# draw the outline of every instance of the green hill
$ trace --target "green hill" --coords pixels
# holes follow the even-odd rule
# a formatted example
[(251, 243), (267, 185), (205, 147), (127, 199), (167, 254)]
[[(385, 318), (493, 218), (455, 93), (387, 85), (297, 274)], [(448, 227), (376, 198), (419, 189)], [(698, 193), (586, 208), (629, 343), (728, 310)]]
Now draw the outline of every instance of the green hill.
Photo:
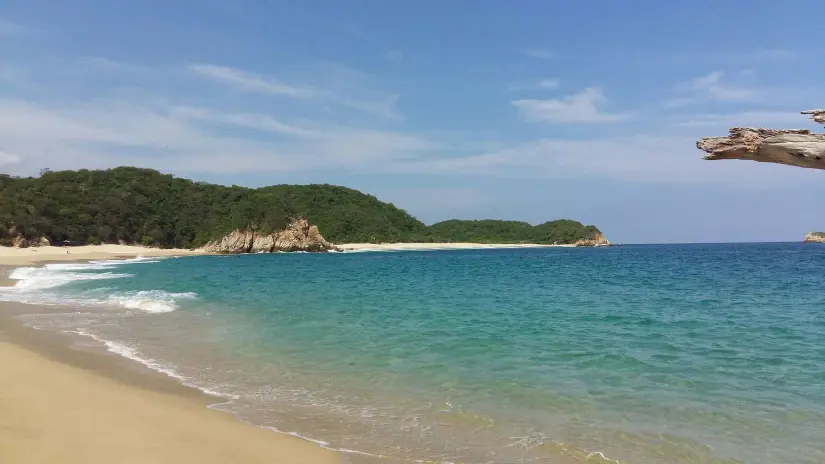
[(324, 184), (304, 185), (278, 185), (254, 189), (236, 186), (231, 187), (192, 181), (146, 169), (120, 167), (116, 169), (45, 172), (39, 177), (22, 178), (0, 175), (0, 245), (10, 245), (15, 236), (34, 241), (44, 236), (54, 243), (67, 241), (75, 244), (124, 242), (167, 247), (196, 247), (238, 228), (253, 228), (265, 233), (283, 228), (292, 217), (304, 217), (317, 226), (326, 239), (334, 243), (373, 242), (392, 242), (571, 243), (577, 240), (592, 238), (599, 233), (595, 227), (568, 220), (554, 221), (535, 226), (523, 222), (490, 220), (478, 221), (451, 220), (428, 226), (392, 204), (379, 201), (376, 197), (348, 188)]

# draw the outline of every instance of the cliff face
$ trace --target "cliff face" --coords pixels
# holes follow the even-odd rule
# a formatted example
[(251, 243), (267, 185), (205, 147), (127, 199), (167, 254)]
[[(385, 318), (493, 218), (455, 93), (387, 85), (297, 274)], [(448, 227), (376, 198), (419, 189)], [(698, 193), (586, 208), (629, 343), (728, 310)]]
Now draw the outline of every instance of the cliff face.
[(810, 232), (804, 237), (804, 242), (809, 243), (825, 243), (825, 232)]
[(18, 248), (23, 248), (45, 246), (50, 246), (51, 242), (44, 236), (37, 239), (27, 239), (21, 234), (17, 230), (15, 226), (12, 226), (9, 231), (9, 235), (11, 236), (11, 246)]
[(610, 243), (607, 239), (602, 233), (598, 233), (593, 237), (589, 239), (580, 240), (575, 242), (574, 245), (578, 247), (610, 246)]
[(286, 252), (304, 251), (311, 252), (324, 252), (334, 250), (334, 246), (325, 240), (316, 226), (311, 226), (306, 219), (298, 219), (292, 221), (285, 229), (268, 235), (261, 235), (253, 231), (235, 230), (221, 239), (208, 243), (199, 249), (211, 253), (252, 253), (285, 251)]

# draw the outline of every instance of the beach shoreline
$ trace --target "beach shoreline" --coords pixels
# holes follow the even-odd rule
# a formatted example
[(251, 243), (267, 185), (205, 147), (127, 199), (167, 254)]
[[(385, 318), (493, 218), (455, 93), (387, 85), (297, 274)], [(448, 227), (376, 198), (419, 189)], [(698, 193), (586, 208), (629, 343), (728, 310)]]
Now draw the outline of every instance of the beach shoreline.
[(473, 250), (496, 249), (549, 248), (575, 248), (576, 246), (572, 244), (551, 245), (547, 244), (490, 244), (463, 242), (453, 243), (432, 243), (421, 242), (417, 243), (383, 243), (379, 244), (369, 243), (354, 243), (336, 244), (335, 246), (344, 251), (426, 251), (449, 250)]
[(121, 259), (134, 258), (140, 256), (149, 257), (180, 256), (199, 255), (204, 253), (198, 250), (178, 249), (166, 249), (145, 247), (133, 245), (121, 245), (108, 244), (104, 245), (91, 245), (64, 247), (47, 246), (22, 248), (6, 247), (0, 247), (0, 265), (25, 266), (45, 262), (78, 261), (85, 261), (103, 259)]
[(0, 399), (0, 461), (21, 464), (59, 461), (68, 464), (95, 462), (144, 463), (187, 463), (222, 464), (227, 462), (319, 464), (344, 462), (340, 453), (322, 448), (309, 441), (243, 423), (231, 414), (206, 408), (220, 400), (125, 358), (106, 352), (104, 348), (71, 335), (25, 327), (15, 316), (61, 309), (0, 301), (0, 391), (4, 392)]

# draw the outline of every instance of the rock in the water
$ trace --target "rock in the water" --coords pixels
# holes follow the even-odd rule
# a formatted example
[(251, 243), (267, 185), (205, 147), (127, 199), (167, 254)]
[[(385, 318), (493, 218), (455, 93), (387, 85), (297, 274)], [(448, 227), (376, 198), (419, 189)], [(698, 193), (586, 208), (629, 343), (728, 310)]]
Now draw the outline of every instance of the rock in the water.
[(268, 235), (261, 235), (251, 231), (235, 230), (221, 239), (208, 243), (201, 248), (202, 251), (213, 253), (254, 253), (283, 251), (292, 252), (296, 251), (323, 252), (334, 250), (334, 246), (325, 240), (316, 226), (311, 226), (306, 219), (295, 219), (285, 229)]
[(611, 244), (602, 233), (599, 233), (588, 239), (579, 240), (573, 243), (576, 247), (581, 247), (609, 246)]
[(809, 243), (825, 243), (825, 232), (809, 232), (805, 237), (804, 242)]

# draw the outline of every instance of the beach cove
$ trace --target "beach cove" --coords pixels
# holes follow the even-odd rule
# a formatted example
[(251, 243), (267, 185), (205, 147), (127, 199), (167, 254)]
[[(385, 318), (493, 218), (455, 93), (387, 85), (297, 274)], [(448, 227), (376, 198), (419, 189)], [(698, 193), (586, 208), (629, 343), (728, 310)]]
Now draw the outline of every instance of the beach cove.
[[(404, 461), (480, 463), (586, 462), (593, 463), (771, 463), (783, 456), (799, 463), (819, 463), (823, 455), (817, 439), (824, 427), (819, 371), (823, 322), (811, 310), (819, 300), (821, 248), (797, 244), (731, 245), (629, 246), (602, 249), (553, 247), (504, 249), (208, 256), (26, 266), (15, 271), (17, 291), (4, 290), (4, 309), (23, 299), (46, 306), (14, 316), (15, 323), (36, 334), (70, 334), (75, 345), (181, 388), (180, 383), (211, 393), (211, 408), (230, 413), (245, 422), (295, 433), (314, 449), (332, 448), (337, 458), (361, 463), (383, 455)], [(793, 276), (790, 287), (763, 281), (757, 286), (742, 286), (766, 273)]]

